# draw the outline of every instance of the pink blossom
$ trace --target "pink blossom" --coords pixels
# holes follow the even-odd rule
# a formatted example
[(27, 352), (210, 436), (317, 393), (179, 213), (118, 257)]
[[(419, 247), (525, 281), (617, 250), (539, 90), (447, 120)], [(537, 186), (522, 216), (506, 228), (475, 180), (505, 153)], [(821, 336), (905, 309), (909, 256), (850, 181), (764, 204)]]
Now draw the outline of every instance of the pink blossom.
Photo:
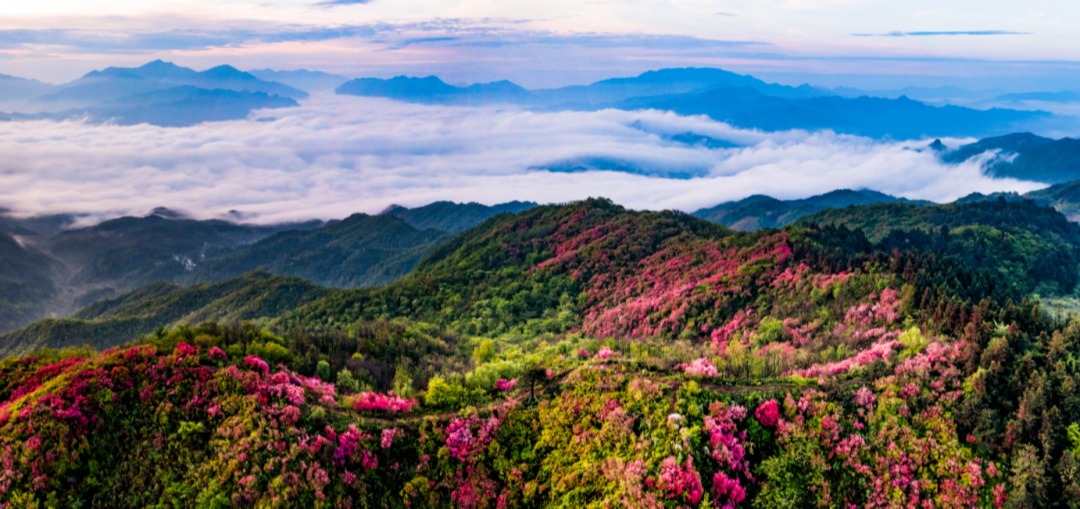
[(516, 385), (518, 379), (505, 379), (501, 378), (496, 381), (495, 387), (496, 391), (505, 392), (512, 390)]
[(447, 430), (447, 437), (445, 442), (450, 451), (451, 456), (463, 462), (465, 461), (474, 438), (470, 428), (467, 422), (457, 417), (449, 426)]
[(386, 449), (390, 448), (392, 445), (394, 436), (399, 433), (399, 430), (395, 428), (390, 428), (382, 430), (381, 435), (381, 443), (380, 441), (381, 448)]
[(264, 375), (267, 375), (269, 372), (269, 367), (267, 363), (263, 360), (257, 356), (253, 355), (249, 355), (245, 358), (244, 362), (246, 366), (253, 368), (259, 371)]
[(353, 403), (353, 408), (357, 410), (366, 411), (379, 411), (393, 413), (403, 413), (408, 412), (419, 403), (414, 399), (407, 399), (391, 394), (385, 394), (370, 392), (360, 392), (356, 397)]
[(610, 348), (604, 345), (597, 353), (594, 358), (602, 360), (607, 360), (611, 358), (616, 353)]
[(779, 406), (776, 400), (770, 399), (760, 404), (755, 411), (755, 417), (761, 425), (767, 428), (772, 428), (776, 426), (780, 419), (780, 415)]
[(713, 489), (716, 495), (717, 502), (722, 501), (726, 501), (723, 506), (725, 508), (732, 508), (736, 507), (746, 498), (746, 494), (745, 490), (738, 479), (730, 478), (723, 472), (717, 472), (713, 478)]
[(377, 468), (378, 464), (378, 460), (376, 456), (369, 451), (365, 450), (361, 452), (361, 465), (364, 469), (369, 470), (373, 470)]
[(857, 405), (866, 409), (870, 410), (876, 401), (877, 397), (871, 390), (864, 386), (857, 390), (854, 396), (854, 400)]
[(807, 378), (817, 378), (827, 376), (834, 376), (846, 373), (852, 369), (870, 364), (878, 360), (888, 362), (889, 358), (894, 351), (904, 346), (902, 342), (895, 340), (885, 339), (873, 344), (869, 349), (861, 351), (850, 357), (841, 361), (815, 365), (804, 369), (791, 371), (787, 373)]
[(356, 428), (355, 424), (350, 424), (347, 430), (339, 435), (337, 438), (339, 444), (334, 453), (333, 458), (335, 463), (339, 465), (345, 464), (354, 454), (360, 445), (360, 442), (366, 440), (369, 436)]
[(287, 425), (293, 425), (297, 423), (301, 417), (301, 413), (300, 409), (295, 406), (287, 405), (282, 409), (281, 418), (282, 422)]
[(706, 358), (700, 358), (682, 366), (683, 372), (690, 376), (711, 377), (716, 377), (720, 375), (714, 363)]
[(704, 494), (699, 475), (693, 467), (693, 458), (688, 456), (684, 464), (680, 466), (674, 456), (668, 456), (661, 464), (658, 486), (667, 493), (668, 499), (684, 498), (692, 504), (697, 504)]
[(181, 359), (197, 354), (198, 348), (185, 342), (179, 342), (175, 349), (174, 354), (177, 359)]
[(1005, 488), (1004, 484), (999, 484), (994, 487), (992, 491), (994, 496), (994, 504), (995, 508), (999, 508), (1003, 507), (1007, 499), (1005, 492)]
[(220, 347), (214, 346), (208, 351), (208, 355), (211, 359), (220, 360), (227, 360), (227, 355)]

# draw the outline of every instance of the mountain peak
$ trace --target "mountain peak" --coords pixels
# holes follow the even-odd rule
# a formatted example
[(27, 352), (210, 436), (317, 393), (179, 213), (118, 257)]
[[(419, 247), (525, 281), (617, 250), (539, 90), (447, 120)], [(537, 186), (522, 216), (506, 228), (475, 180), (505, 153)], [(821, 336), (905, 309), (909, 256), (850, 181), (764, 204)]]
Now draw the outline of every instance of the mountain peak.
[(140, 75), (148, 77), (162, 77), (169, 74), (179, 73), (192, 70), (177, 65), (171, 62), (167, 62), (159, 59), (147, 63), (142, 66), (135, 69)]
[(139, 67), (139, 69), (171, 69), (180, 68), (176, 64), (159, 59), (155, 59)]
[(164, 219), (175, 220), (185, 219), (189, 217), (181, 212), (164, 207), (155, 207), (148, 215), (148, 217), (156, 217)]
[(201, 72), (200, 74), (206, 77), (222, 80), (258, 80), (255, 76), (247, 72), (242, 71), (230, 65), (220, 65)]

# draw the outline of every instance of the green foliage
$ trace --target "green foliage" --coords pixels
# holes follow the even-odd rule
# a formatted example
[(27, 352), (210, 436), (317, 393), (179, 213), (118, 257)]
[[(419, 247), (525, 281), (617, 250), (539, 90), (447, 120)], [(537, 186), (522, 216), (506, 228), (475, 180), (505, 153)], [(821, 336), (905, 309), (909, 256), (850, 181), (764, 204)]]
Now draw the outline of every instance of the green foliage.
[(462, 384), (460, 379), (445, 379), (440, 376), (434, 376), (429, 381), (424, 396), (424, 400), (427, 405), (432, 407), (445, 409), (461, 407), (469, 400), (469, 390)]
[(913, 326), (905, 331), (899, 336), (899, 340), (904, 344), (905, 348), (901, 355), (909, 357), (919, 354), (931, 343), (930, 339), (924, 336), (918, 328)]
[(319, 360), (316, 366), (316, 373), (319, 378), (325, 381), (329, 381), (331, 378), (331, 368), (329, 362), (325, 360)]
[(482, 364), (490, 361), (494, 359), (496, 353), (496, 349), (494, 341), (490, 339), (483, 339), (474, 349), (472, 355), (473, 362), (477, 364)]
[(338, 391), (344, 394), (353, 394), (359, 392), (360, 388), (360, 384), (349, 370), (344, 368), (337, 373), (335, 386), (336, 385)]

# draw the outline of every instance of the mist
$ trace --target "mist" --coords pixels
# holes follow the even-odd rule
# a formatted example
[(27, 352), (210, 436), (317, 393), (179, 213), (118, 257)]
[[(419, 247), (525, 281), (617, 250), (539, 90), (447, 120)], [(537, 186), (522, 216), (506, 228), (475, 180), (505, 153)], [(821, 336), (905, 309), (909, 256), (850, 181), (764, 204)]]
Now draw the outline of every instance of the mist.
[[(601, 195), (634, 209), (673, 209), (690, 211), (759, 193), (785, 199), (800, 198), (842, 188), (867, 188), (907, 198), (950, 201), (973, 192), (1031, 191), (1044, 184), (986, 177), (978, 160), (955, 166), (943, 165), (927, 147), (929, 140), (885, 142), (827, 132), (765, 133), (740, 129), (702, 117), (685, 117), (662, 111), (532, 112), (515, 108), (422, 106), (368, 97), (315, 96), (298, 107), (257, 112), (246, 120), (203, 124), (187, 128), (95, 124), (78, 121), (0, 121), (0, 190), (0, 206), (22, 216), (62, 213), (86, 214), (91, 221), (123, 215), (142, 215), (161, 205), (200, 218), (241, 217), (254, 224), (343, 217), (356, 212), (377, 213), (392, 204), (417, 206), (440, 200), (496, 203), (521, 199), (551, 204)], [(671, 138), (686, 133), (739, 145), (733, 148), (714, 148), (677, 142)], [(550, 171), (574, 160), (595, 162), (572, 171)], [(953, 147), (969, 140), (944, 140)], [(603, 161), (619, 161), (608, 169)]]

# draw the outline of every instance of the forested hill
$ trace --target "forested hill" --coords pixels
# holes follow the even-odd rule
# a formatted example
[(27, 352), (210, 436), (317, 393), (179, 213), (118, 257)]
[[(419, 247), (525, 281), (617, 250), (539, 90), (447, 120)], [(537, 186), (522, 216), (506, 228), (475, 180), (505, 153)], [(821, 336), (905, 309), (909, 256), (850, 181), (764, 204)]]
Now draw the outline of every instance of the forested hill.
[(204, 281), (222, 281), (252, 271), (261, 270), (284, 276), (303, 278), (322, 285), (337, 287), (376, 286), (391, 282), (406, 274), (434, 247), (451, 237), (446, 231), (428, 229), (420, 230), (395, 217), (356, 214), (339, 221), (333, 221), (320, 228), (309, 230), (289, 230), (234, 251), (218, 255), (203, 262), (185, 278)]
[(536, 204), (518, 202), (490, 205), (439, 202), (413, 209), (398, 207), (379, 215), (355, 214), (341, 220), (263, 225), (241, 224), (223, 220), (196, 220), (176, 211), (159, 207), (144, 217), (121, 217), (85, 227), (76, 227), (77, 222), (88, 218), (72, 215), (21, 218), (0, 210), (0, 242), (0, 291), (0, 324), (0, 334), (46, 317), (67, 317), (80, 308), (163, 280), (184, 285), (220, 282), (254, 271), (301, 278), (323, 286), (344, 288), (384, 285), (408, 273), (430, 251), (453, 235), (498, 214), (528, 209)]
[[(1080, 396), (1080, 325), (1048, 319), (1022, 289), (1026, 275), (1009, 269), (1012, 256), (999, 256), (1000, 238), (979, 246), (988, 256), (963, 256), (964, 231), (991, 228), (1008, 237), (1027, 221), (1034, 241), (1072, 242), (1073, 231), (1052, 219), (1056, 212), (1029, 204), (997, 201), (955, 206), (956, 223), (930, 215), (900, 217), (883, 237), (821, 221), (779, 230), (739, 233), (678, 212), (637, 212), (597, 199), (494, 217), (437, 248), (413, 273), (386, 287), (313, 293), (311, 301), (264, 307), (259, 324), (182, 326), (156, 330), (133, 345), (105, 350), (48, 350), (0, 362), (0, 501), (14, 507), (48, 506), (53, 500), (88, 506), (504, 507), (642, 505), (654, 507), (813, 507), (817, 506), (1064, 507), (1080, 492)], [(213, 302), (217, 313), (194, 316), (229, 321), (245, 316), (226, 313), (252, 303), (242, 287), (216, 295), (217, 287), (202, 287), (198, 298), (166, 285), (84, 310), (88, 321), (142, 317), (192, 301)], [(897, 232), (934, 237), (932, 248), (882, 244)], [(251, 275), (252, 283), (276, 284), (269, 275)], [(1038, 260), (1038, 248), (1019, 253)]]
[(381, 214), (397, 217), (419, 229), (433, 229), (453, 233), (460, 233), (472, 228), (491, 217), (503, 213), (516, 213), (538, 206), (538, 203), (515, 201), (489, 206), (484, 205), (473, 202), (467, 203), (457, 203), (446, 201), (439, 201), (421, 207), (409, 208), (394, 205)]
[[(807, 217), (803, 224), (840, 225), (844, 228), (800, 228), (741, 234), (678, 212), (632, 212), (603, 199), (566, 205), (537, 207), (515, 215), (498, 216), (440, 245), (426, 248), (430, 254), (412, 273), (384, 287), (326, 291), (250, 276), (223, 283), (184, 288), (157, 284), (80, 311), (73, 319), (45, 321), (2, 337), (8, 352), (26, 352), (34, 346), (69, 346), (83, 342), (99, 346), (118, 345), (160, 327), (229, 317), (260, 318), (280, 330), (326, 331), (347, 329), (358, 320), (406, 317), (477, 335), (577, 332), (600, 336), (693, 338), (708, 334), (712, 323), (762, 296), (758, 272), (776, 270), (780, 252), (825, 252), (830, 259), (849, 260), (859, 256), (886, 256), (896, 251), (934, 257), (963, 268), (971, 279), (964, 285), (969, 296), (992, 291), (1018, 299), (1033, 292), (1048, 295), (1070, 295), (1080, 280), (1080, 228), (1054, 211), (1028, 202), (997, 201), (926, 207), (895, 204), (838, 209)], [(254, 245), (246, 254), (281, 246), (281, 253), (305, 252), (303, 238), (321, 235), (321, 229), (306, 233), (285, 233)], [(738, 282), (739, 292), (712, 295), (706, 290), (721, 282)], [(254, 303), (268, 300), (278, 303), (272, 307), (236, 303), (241, 294)], [(393, 217), (357, 216), (355, 221), (398, 222)], [(371, 265), (345, 262), (342, 267), (356, 265), (370, 274)], [(325, 238), (318, 245), (335, 245)], [(101, 312), (116, 307), (124, 312)]]
[(185, 323), (216, 321), (231, 323), (280, 315), (326, 294), (328, 290), (303, 280), (272, 276), (266, 273), (256, 272), (223, 282), (202, 284), (186, 287), (167, 282), (154, 283), (119, 297), (100, 301), (81, 310), (70, 318), (42, 320), (20, 329), (0, 334), (0, 356), (27, 354), (41, 347), (61, 348), (87, 345), (102, 349), (126, 343), (164, 327)]
[(969, 266), (991, 266), (997, 268), (1004, 280), (1026, 293), (1036, 291), (1044, 295), (1072, 294), (1080, 280), (1080, 225), (1069, 221), (1059, 212), (1029, 200), (1007, 200), (999, 198), (994, 200), (934, 206), (916, 207), (904, 204), (883, 204), (856, 208), (826, 210), (800, 219), (799, 224), (823, 224), (840, 225), (861, 230), (883, 250), (901, 249), (952, 257)]
[(0, 233), (0, 332), (26, 323), (44, 315), (48, 308), (49, 302), (57, 296), (58, 290), (52, 285), (52, 280), (60, 270), (60, 264), (36, 251), (22, 245), (13, 237)]
[(754, 195), (741, 200), (723, 203), (694, 212), (695, 216), (742, 231), (750, 231), (762, 228), (774, 228), (786, 226), (806, 215), (823, 210), (882, 203), (900, 202), (915, 205), (929, 205), (931, 202), (906, 200), (871, 190), (854, 190), (842, 189), (823, 194), (795, 200), (783, 200), (761, 195)]

